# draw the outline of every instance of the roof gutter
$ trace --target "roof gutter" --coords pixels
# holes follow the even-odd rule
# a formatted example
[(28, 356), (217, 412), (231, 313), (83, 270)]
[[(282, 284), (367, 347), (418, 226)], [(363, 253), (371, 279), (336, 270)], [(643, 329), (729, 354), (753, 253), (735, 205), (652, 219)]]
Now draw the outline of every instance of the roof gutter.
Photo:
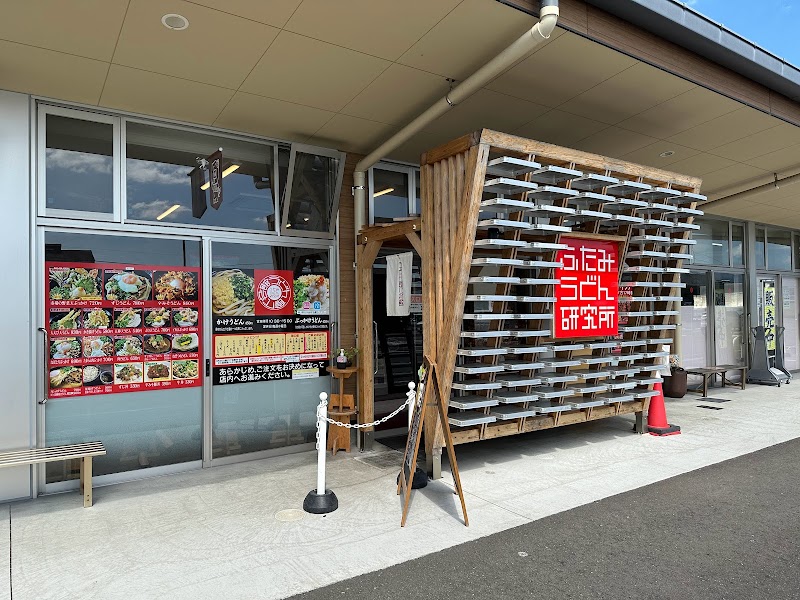
[(559, 15), (558, 0), (540, 0), (539, 21), (528, 31), (434, 104), (358, 162), (355, 168), (354, 177), (355, 231), (356, 237), (366, 222), (366, 173), (368, 169), (432, 122), (465, 100), (529, 54), (537, 46), (548, 39), (555, 28)]

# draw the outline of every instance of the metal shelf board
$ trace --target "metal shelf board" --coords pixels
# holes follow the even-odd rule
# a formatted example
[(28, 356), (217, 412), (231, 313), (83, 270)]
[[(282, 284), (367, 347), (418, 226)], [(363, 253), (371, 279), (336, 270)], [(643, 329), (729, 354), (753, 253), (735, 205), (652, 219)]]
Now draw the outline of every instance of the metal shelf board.
[(517, 296), (516, 299), (517, 302), (535, 303), (552, 303), (556, 301), (555, 297), (549, 297), (527, 296)]
[(471, 262), (472, 266), (496, 265), (501, 266), (523, 266), (525, 261), (518, 259), (497, 258), (491, 257), (481, 257), (479, 258), (473, 258)]
[(542, 203), (551, 203), (557, 200), (567, 199), (575, 196), (577, 192), (573, 190), (561, 187), (545, 185), (531, 192), (527, 196), (529, 200), (533, 200), (535, 204)]
[(499, 239), (491, 238), (475, 240), (474, 244), (476, 248), (520, 248), (527, 246), (528, 242), (513, 240)]
[(697, 209), (693, 209), (686, 207), (675, 207), (674, 210), (680, 214), (684, 214), (692, 216), (702, 216), (705, 214), (704, 211)]
[(633, 312), (619, 312), (619, 317), (629, 317), (627, 318), (636, 317), (650, 317), (655, 316), (655, 311), (635, 311)]
[(550, 328), (545, 330), (511, 330), (509, 336), (513, 338), (522, 338), (539, 337), (550, 336), (551, 332)]
[(565, 207), (550, 205), (535, 204), (526, 211), (533, 213), (533, 216), (538, 217), (557, 217), (575, 214), (575, 209), (567, 207)]
[(637, 368), (631, 368), (613, 367), (608, 369), (610, 376), (615, 377), (620, 377), (636, 375), (641, 371)]
[(458, 427), (466, 427), (488, 423), (492, 423), (496, 421), (496, 417), (477, 411), (464, 411), (466, 412), (452, 413), (448, 414), (448, 421), (450, 425)]
[(672, 338), (647, 338), (642, 340), (645, 344), (650, 345), (659, 344), (668, 345), (672, 344), (673, 340)]
[(650, 330), (648, 325), (644, 325), (640, 326), (619, 326), (618, 330), (622, 333), (635, 332), (645, 332)]
[(650, 190), (645, 191), (640, 194), (640, 197), (650, 202), (656, 202), (663, 199), (673, 197), (681, 193), (672, 189), (661, 187), (654, 187)]
[(544, 363), (540, 362), (527, 361), (523, 360), (507, 360), (502, 365), (503, 369), (507, 371), (523, 371), (539, 369), (544, 367)]
[(651, 359), (664, 357), (668, 357), (671, 353), (668, 351), (657, 351), (655, 352), (647, 352), (643, 353), (643, 359)]
[(543, 184), (554, 184), (571, 180), (583, 176), (583, 172), (576, 170), (557, 166), (547, 165), (530, 173), (530, 179), (535, 182)]
[(561, 368), (566, 367), (579, 366), (582, 364), (580, 360), (576, 359), (566, 359), (562, 360), (552, 359), (545, 359), (541, 362), (547, 367), (552, 368)]
[(495, 398), (473, 395), (459, 397), (457, 396), (451, 397), (449, 403), (449, 407), (465, 410), (473, 410), (488, 407), (497, 406), (499, 401)]
[(598, 220), (607, 219), (612, 217), (612, 213), (591, 210), (583, 209), (578, 209), (574, 215), (566, 219), (570, 221), (581, 221)]
[(464, 320), (487, 321), (504, 320), (537, 320), (541, 321), (548, 320), (552, 320), (553, 316), (549, 314), (538, 314), (534, 313), (526, 314), (496, 313), (471, 313), (462, 315)]
[(631, 390), (631, 394), (633, 398), (638, 399), (651, 398), (657, 396), (661, 393), (659, 391), (653, 390)]
[(667, 255), (669, 259), (687, 259), (689, 260), (693, 259), (693, 255), (689, 253), (668, 253), (668, 255)]
[(583, 370), (581, 371), (577, 371), (574, 373), (578, 378), (578, 379), (583, 381), (587, 381), (595, 379), (608, 377), (610, 373), (606, 370)]
[(609, 392), (601, 394), (595, 397), (598, 399), (603, 400), (605, 404), (621, 403), (633, 401), (635, 398), (633, 394), (627, 393), (616, 393)]
[(620, 286), (638, 287), (647, 288), (657, 288), (662, 287), (661, 283), (657, 281), (632, 281), (630, 282), (621, 282)]
[(677, 289), (681, 289), (685, 288), (687, 284), (682, 282), (662, 282), (660, 286), (664, 288)]
[(524, 260), (523, 268), (556, 268), (563, 267), (563, 262), (559, 261), (532, 260), (531, 260)]
[(670, 205), (665, 204), (661, 204), (653, 202), (649, 202), (646, 206), (638, 209), (638, 212), (645, 214), (672, 214), (677, 212), (675, 207)]
[(688, 203), (692, 202), (703, 203), (707, 201), (707, 197), (703, 195), (689, 192), (682, 192), (677, 195), (675, 195), (665, 200), (669, 202), (682, 203), (680, 202)]
[(513, 355), (519, 355), (534, 354), (542, 352), (546, 352), (548, 348), (544, 346), (510, 346), (505, 348), (505, 353)]
[(692, 246), (697, 244), (697, 240), (693, 239), (676, 238), (670, 237), (668, 242), (663, 242), (662, 245), (669, 246), (682, 246), (687, 245)]
[(532, 388), (531, 392), (536, 394), (540, 399), (549, 399), (569, 397), (575, 394), (574, 392), (568, 388), (558, 389), (551, 386), (541, 386)]
[(605, 380), (605, 382), (609, 391), (620, 390), (625, 390), (634, 388), (637, 384), (635, 382), (627, 381)]
[(472, 284), (475, 283), (487, 283), (520, 284), (520, 277), (511, 277), (489, 276), (476, 276), (469, 278), (468, 283)]
[(518, 282), (523, 285), (555, 285), (561, 282), (559, 279), (549, 278), (533, 278), (521, 277)]
[(572, 410), (572, 404), (565, 404), (550, 402), (546, 400), (540, 400), (540, 401), (530, 404), (528, 408), (533, 408), (537, 414), (546, 414), (558, 412), (564, 412)]
[(458, 356), (469, 356), (473, 357), (480, 356), (501, 356), (507, 353), (507, 348), (460, 348), (456, 351)]
[(498, 331), (462, 331), (460, 335), (461, 339), (487, 339), (504, 337), (509, 335), (509, 330), (500, 330)]
[(650, 235), (635, 235), (630, 238), (630, 242), (638, 244), (655, 243), (668, 243), (672, 241), (672, 238), (668, 236)]
[(611, 204), (616, 203), (618, 199), (610, 195), (598, 193), (590, 191), (582, 191), (582, 192), (568, 199), (570, 203), (585, 203), (585, 205), (602, 204)]
[(493, 398), (502, 404), (512, 404), (526, 402), (534, 402), (540, 399), (538, 395), (534, 393), (514, 391), (510, 390), (499, 390), (494, 393)]
[(620, 348), (638, 347), (646, 345), (646, 340), (622, 340), (618, 342)]
[(680, 314), (680, 311), (654, 311), (653, 314), (655, 316), (676, 316)]
[(523, 212), (529, 210), (535, 205), (528, 201), (511, 199), (507, 198), (496, 197), (487, 199), (481, 202), (481, 212), (506, 213), (510, 213)]
[(537, 183), (531, 182), (505, 177), (500, 177), (484, 181), (484, 192), (506, 195), (512, 195), (524, 193), (535, 190), (539, 187)]
[(491, 218), (493, 219), (484, 219), (478, 222), (477, 228), (481, 228), (500, 227), (512, 229), (522, 229), (524, 230), (531, 229), (531, 224), (525, 221), (517, 221), (505, 219)]
[(666, 258), (668, 253), (664, 252), (645, 250), (641, 250), (639, 251), (631, 251), (626, 254), (626, 258), (640, 258), (644, 257), (651, 258)]
[(582, 365), (595, 365), (610, 364), (614, 360), (614, 356), (608, 355), (610, 356), (589, 357), (583, 358), (582, 356), (579, 360)]
[(613, 348), (617, 346), (618, 342), (614, 341), (604, 341), (602, 342), (589, 342), (584, 345), (585, 349), (595, 350), (596, 349), (609, 349)]
[(653, 227), (664, 228), (672, 228), (674, 224), (672, 221), (668, 221), (656, 219), (645, 219), (639, 228), (642, 229), (655, 228)]
[(543, 380), (538, 377), (516, 376), (503, 376), (502, 379), (498, 379), (497, 381), (500, 386), (508, 388), (535, 386), (541, 384)]
[(482, 363), (467, 363), (469, 364), (457, 365), (454, 370), (455, 373), (466, 374), (470, 375), (475, 374), (495, 373), (504, 371), (503, 365), (490, 365)]
[(509, 405), (510, 406), (499, 406), (492, 409), (490, 413), (493, 416), (497, 417), (498, 420), (512, 420), (536, 416), (536, 411), (532, 409), (517, 407)]
[(489, 382), (482, 379), (468, 379), (461, 381), (452, 383), (452, 389), (469, 391), (480, 390), (492, 390), (499, 389), (502, 387), (500, 383), (496, 382)]
[(535, 162), (513, 157), (503, 156), (489, 161), (486, 170), (487, 175), (503, 177), (517, 177), (541, 168), (541, 164)]
[(622, 197), (623, 196), (629, 196), (653, 189), (651, 185), (645, 183), (629, 181), (621, 181), (618, 183), (607, 186), (606, 191), (609, 195)]
[[(569, 233), (573, 230), (571, 227), (560, 225), (556, 225), (544, 223), (533, 223), (527, 230), (527, 234), (542, 233)], [(564, 217), (568, 219), (569, 217)]]
[(672, 330), (676, 329), (678, 325), (674, 324), (658, 324), (654, 325), (651, 325), (651, 330), (655, 331)]
[(585, 343), (561, 343), (563, 344), (551, 343), (553, 344), (548, 344), (548, 348), (555, 352), (559, 352), (585, 349)]
[(643, 223), (644, 219), (640, 217), (628, 215), (620, 214), (613, 214), (607, 219), (602, 219), (602, 221), (622, 222), (629, 223), (638, 224)]
[(572, 401), (569, 403), (573, 408), (575, 410), (580, 410), (600, 406), (607, 404), (604, 400), (597, 398), (593, 399), (589, 399), (582, 401)]
[(541, 383), (548, 384), (548, 385), (556, 383), (570, 383), (577, 382), (577, 376), (575, 375), (564, 374), (544, 372), (545, 373), (538, 373), (541, 378)]
[(694, 231), (700, 230), (700, 225), (692, 223), (677, 221), (671, 221), (670, 226), (675, 229), (691, 230)]
[[(691, 273), (690, 269), (684, 268), (683, 268), (668, 267), (664, 269), (666, 274), (667, 273), (675, 273), (682, 274)], [(680, 285), (682, 286), (672, 286), (675, 287), (685, 287), (685, 285)]]
[(620, 362), (630, 362), (643, 359), (643, 355), (639, 353), (634, 353), (632, 354), (624, 354), (616, 355), (615, 358)]
[(637, 376), (629, 379), (629, 381), (634, 382), (638, 385), (648, 385), (662, 382), (662, 378), (658, 377)]
[(482, 321), (488, 321), (503, 320), (509, 316), (498, 313), (466, 313), (462, 316), (464, 320)]
[(483, 294), (468, 294), (465, 299), (466, 301), (477, 302), (482, 302), (486, 301), (495, 302), (513, 302), (518, 300), (518, 296), (514, 295)]
[(570, 248), (566, 244), (547, 242), (518, 242), (524, 245), (521, 247), (517, 246), (520, 252), (538, 252), (552, 250), (561, 250)]
[(609, 176), (590, 173), (585, 173), (583, 176), (573, 179), (571, 186), (573, 189), (590, 192), (607, 186), (619, 183), (619, 179)]
[[(623, 269), (625, 273), (636, 273), (640, 272), (645, 273), (654, 273), (658, 274), (666, 272), (666, 270), (664, 267), (642, 266), (627, 266)], [(628, 285), (628, 282), (623, 282), (622, 285)]]
[(575, 393), (582, 394), (594, 393), (606, 391), (608, 388), (606, 384), (602, 383), (589, 384), (583, 383), (585, 384), (576, 384), (569, 386)]
[(516, 313), (510, 314), (504, 314), (504, 318), (508, 319), (523, 320), (528, 320), (549, 321), (553, 319), (553, 314), (531, 313)]

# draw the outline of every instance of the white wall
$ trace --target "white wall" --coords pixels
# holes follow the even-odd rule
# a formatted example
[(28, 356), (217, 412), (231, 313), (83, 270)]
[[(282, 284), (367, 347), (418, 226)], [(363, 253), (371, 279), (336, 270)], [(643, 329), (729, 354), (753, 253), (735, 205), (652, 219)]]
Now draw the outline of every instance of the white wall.
[[(0, 91), (0, 221), (0, 262), (3, 266), (2, 278), (4, 309), (0, 329), (2, 336), (0, 347), (0, 450), (33, 446), (32, 427), (34, 400), (32, 354), (31, 346), (37, 334), (31, 322), (32, 299), (31, 295), (30, 214), (30, 98), (25, 95)], [(31, 496), (30, 467), (0, 469), (0, 501)]]

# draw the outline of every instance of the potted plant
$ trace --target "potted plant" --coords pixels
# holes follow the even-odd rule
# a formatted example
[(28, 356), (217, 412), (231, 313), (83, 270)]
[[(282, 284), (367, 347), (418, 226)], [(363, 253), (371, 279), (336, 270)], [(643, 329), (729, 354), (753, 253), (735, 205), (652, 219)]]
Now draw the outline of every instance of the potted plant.
[(352, 347), (347, 348), (341, 347), (343, 348), (336, 348), (333, 353), (333, 364), (334, 368), (348, 368), (354, 365), (355, 363), (358, 352), (358, 348)]
[(687, 375), (686, 370), (679, 366), (679, 359), (678, 355), (672, 354), (670, 357), (670, 375), (664, 377), (663, 386), (663, 392), (666, 397), (675, 398), (682, 398), (687, 392)]

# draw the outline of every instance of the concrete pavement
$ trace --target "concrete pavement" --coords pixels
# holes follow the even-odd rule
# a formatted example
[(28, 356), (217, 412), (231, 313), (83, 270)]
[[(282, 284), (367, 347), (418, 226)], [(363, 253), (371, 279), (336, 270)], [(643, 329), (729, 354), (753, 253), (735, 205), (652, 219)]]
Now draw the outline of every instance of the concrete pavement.
[(11, 573), (14, 600), (69, 599), (193, 599), (284, 598), (436, 552), (732, 458), (800, 437), (800, 384), (777, 389), (753, 385), (746, 390), (713, 391), (715, 397), (732, 399), (719, 410), (700, 409), (697, 395), (667, 402), (670, 421), (682, 425), (684, 434), (664, 439), (632, 434), (632, 417), (617, 418), (544, 432), (457, 447), (471, 526), (464, 527), (447, 477), (414, 494), (407, 527), (400, 529), (400, 504), (394, 489), (401, 456), (387, 449), (338, 456), (329, 462), (329, 485), (339, 497), (340, 509), (324, 517), (301, 513), (302, 499), (315, 483), (315, 454), (305, 453), (160, 477), (95, 489), (95, 507), (83, 510), (77, 493), (68, 493), (0, 506), (0, 555), (7, 554), (2, 533), (10, 519), (10, 572), (0, 563), (0, 599), (9, 589), (6, 573)]

